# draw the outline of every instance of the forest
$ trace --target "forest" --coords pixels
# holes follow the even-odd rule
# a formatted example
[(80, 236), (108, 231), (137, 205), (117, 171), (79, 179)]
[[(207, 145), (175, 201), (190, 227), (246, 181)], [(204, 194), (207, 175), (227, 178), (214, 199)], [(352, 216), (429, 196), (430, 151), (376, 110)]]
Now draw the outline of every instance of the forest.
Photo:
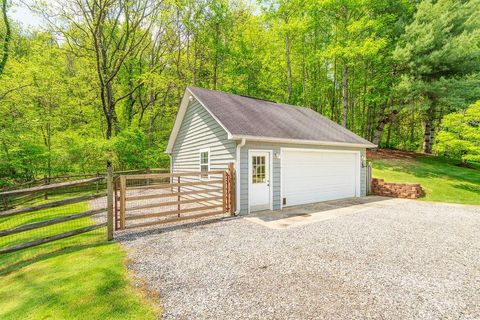
[(11, 17), (15, 0), (0, 0), (0, 187), (16, 182), (60, 174), (104, 172), (107, 164), (119, 169), (168, 167), (169, 158), (164, 151), (183, 92), (188, 85), (224, 91), (311, 108), (381, 147), (432, 153), (453, 158), (465, 164), (480, 161), (480, 79), (480, 0), (221, 0), (23, 0), (23, 4), (45, 22), (38, 28), (28, 28)]

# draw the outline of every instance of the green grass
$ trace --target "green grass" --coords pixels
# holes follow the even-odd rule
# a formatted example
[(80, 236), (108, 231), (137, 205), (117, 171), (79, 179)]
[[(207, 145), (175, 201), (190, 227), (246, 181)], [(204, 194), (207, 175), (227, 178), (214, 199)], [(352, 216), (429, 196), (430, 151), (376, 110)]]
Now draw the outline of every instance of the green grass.
[[(118, 243), (106, 241), (106, 229), (102, 228), (78, 236), (0, 256), (0, 319), (155, 319), (158, 315), (158, 310), (148, 301), (143, 294), (133, 288), (127, 274), (125, 252)], [(33, 214), (26, 214), (0, 219), (0, 230), (27, 223), (44, 220), (49, 218), (88, 210), (88, 204), (85, 202), (46, 210)], [(0, 238), (0, 248), (37, 238), (78, 228), (96, 223), (89, 217), (19, 234), (15, 236)]]
[(411, 159), (385, 159), (373, 161), (373, 177), (383, 179), (388, 182), (411, 183), (420, 183), (425, 191), (425, 196), (420, 200), (443, 202), (466, 204), (480, 205), (480, 170), (456, 166), (454, 162), (438, 157), (432, 157), (421, 156)]

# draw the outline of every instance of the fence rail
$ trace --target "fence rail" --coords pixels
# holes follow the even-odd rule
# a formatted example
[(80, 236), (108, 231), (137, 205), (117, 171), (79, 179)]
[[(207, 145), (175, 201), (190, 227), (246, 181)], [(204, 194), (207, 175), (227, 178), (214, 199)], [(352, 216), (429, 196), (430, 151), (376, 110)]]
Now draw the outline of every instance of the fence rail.
[[(4, 191), (8, 191), (27, 188), (52, 184), (66, 181), (70, 181), (76, 179), (85, 178), (106, 177), (108, 173), (104, 172), (98, 172), (94, 173), (73, 174), (52, 176), (50, 177), (46, 176), (42, 178), (32, 180), (13, 185), (8, 187), (0, 188), (0, 192)], [(126, 174), (147, 173), (168, 173), (170, 169), (166, 168), (144, 168), (146, 169), (124, 170), (114, 171), (113, 174), (116, 175)]]
[[(232, 163), (227, 170), (214, 170), (206, 172), (181, 172), (153, 174), (142, 174), (122, 175), (117, 178), (115, 185), (115, 229), (119, 230), (135, 228), (202, 218), (229, 213), (233, 215), (233, 209), (234, 169)], [(144, 219), (143, 223), (130, 224), (131, 220), (137, 222)]]
[(73, 230), (66, 232), (43, 238), (30, 241), (17, 245), (16, 245), (0, 250), (0, 254), (10, 253), (24, 249), (25, 249), (55, 241), (67, 238), (84, 233), (97, 229), (107, 226), (107, 223), (98, 224), (78, 229)]
[[(112, 240), (114, 231), (211, 217), (227, 214), (233, 215), (235, 206), (235, 171), (232, 162), (226, 170), (214, 170), (206, 172), (178, 172), (174, 173), (156, 172), (145, 173), (134, 170), (116, 172), (116, 178), (111, 168), (106, 176), (96, 176), (73, 181), (67, 181), (34, 186), (28, 188), (0, 191), (0, 254), (16, 254), (15, 252), (69, 238), (106, 227), (107, 240)], [(36, 250), (46, 250), (51, 246), (47, 246)]]
[[(112, 174), (107, 177), (97, 177), (14, 190), (0, 192), (0, 197), (7, 203), (0, 212), (0, 254), (7, 254), (68, 238), (108, 226), (112, 223), (113, 219), (108, 219), (109, 206), (104, 203), (108, 193), (103, 190), (98, 193), (98, 183), (105, 183), (108, 179), (113, 180)], [(9, 199), (15, 200), (27, 196), (40, 194), (42, 199), (32, 201), (26, 205), (13, 208), (8, 205)], [(90, 208), (94, 199), (99, 204), (94, 208)], [(47, 191), (52, 197), (50, 198), (43, 197)], [(114, 211), (110, 209), (110, 215)]]

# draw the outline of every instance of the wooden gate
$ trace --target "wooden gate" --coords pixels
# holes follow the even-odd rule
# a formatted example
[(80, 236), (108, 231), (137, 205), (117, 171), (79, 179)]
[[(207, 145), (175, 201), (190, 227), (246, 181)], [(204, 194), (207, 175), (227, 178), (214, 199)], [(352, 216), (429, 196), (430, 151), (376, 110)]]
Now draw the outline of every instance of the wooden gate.
[(211, 217), (225, 215), (233, 215), (235, 206), (234, 199), (234, 169), (232, 163), (227, 170), (222, 170), (203, 172), (190, 172), (154, 174), (122, 175), (116, 178), (114, 195), (115, 215), (115, 230), (129, 229), (196, 219), (204, 219)]

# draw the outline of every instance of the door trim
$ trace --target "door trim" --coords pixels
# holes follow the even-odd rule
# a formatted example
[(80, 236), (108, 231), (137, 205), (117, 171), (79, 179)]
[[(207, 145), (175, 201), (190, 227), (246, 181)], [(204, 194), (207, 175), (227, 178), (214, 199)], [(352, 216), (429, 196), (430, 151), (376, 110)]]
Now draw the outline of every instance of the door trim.
[[(355, 190), (355, 197), (361, 197), (361, 181), (360, 177), (361, 171), (361, 150), (339, 150), (331, 149), (295, 148), (282, 147), (280, 150), (281, 156), (281, 160), (283, 163), (284, 151), (314, 152), (319, 152), (342, 153), (352, 153), (356, 155), (355, 158), (356, 165), (355, 176), (355, 183), (356, 181)], [(283, 167), (281, 164), (280, 169), (280, 176), (281, 180), (280, 185), (280, 199), (281, 209), (283, 209), (283, 190), (284, 176)]]
[(269, 154), (269, 175), (270, 179), (269, 194), (269, 202), (270, 202), (269, 206), (270, 210), (273, 210), (273, 156), (273, 151), (268, 149), (248, 149), (248, 155), (247, 159), (248, 165), (248, 200), (248, 214), (252, 213), (251, 212), (250, 200), (251, 198), (251, 188), (250, 188), (252, 180), (251, 174), (251, 154), (257, 152), (264, 152)]

